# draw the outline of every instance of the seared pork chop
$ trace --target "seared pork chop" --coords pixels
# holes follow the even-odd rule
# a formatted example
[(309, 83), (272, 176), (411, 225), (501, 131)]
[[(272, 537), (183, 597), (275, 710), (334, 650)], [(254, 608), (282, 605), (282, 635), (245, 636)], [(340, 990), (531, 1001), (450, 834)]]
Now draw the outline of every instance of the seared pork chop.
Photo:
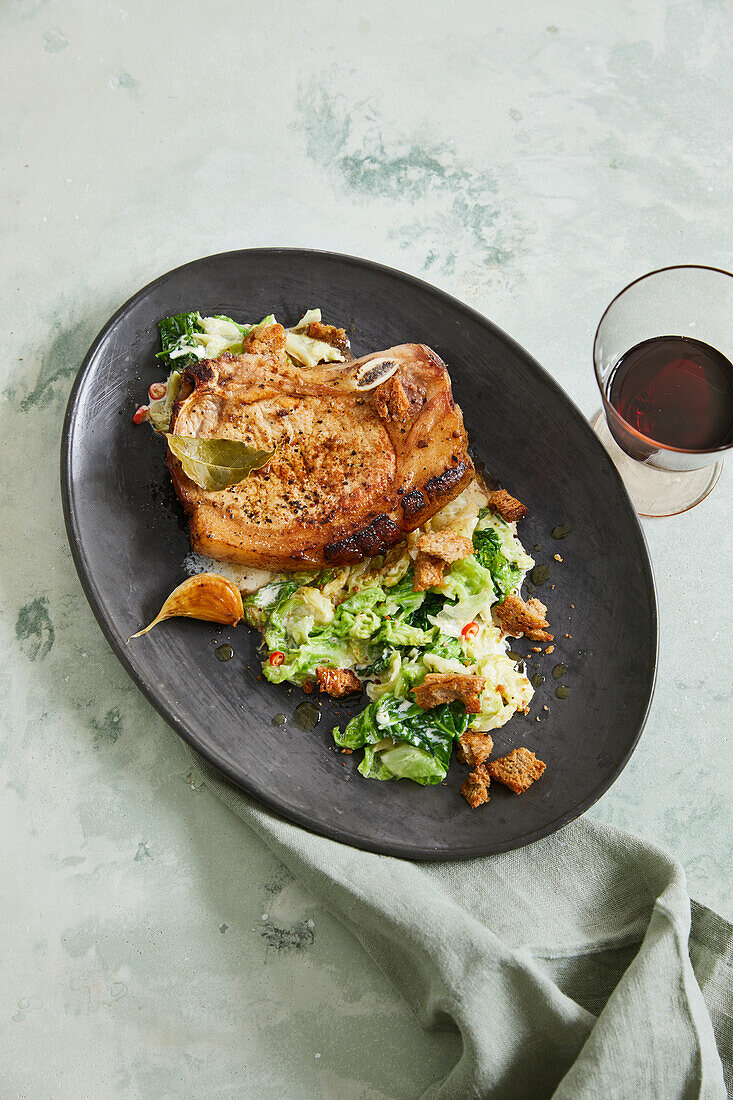
[[(204, 490), (188, 478), (169, 449), (167, 461), (177, 494), (189, 515), (192, 545), (195, 551), (213, 558), (274, 570), (294, 570), (360, 561), (384, 551), (458, 495), (474, 478), (461, 411), (454, 403), (448, 372), (439, 357), (425, 345), (405, 344), (344, 364), (327, 364), (309, 368), (294, 365), (286, 354), (284, 329), (278, 324), (254, 330), (241, 355), (202, 361), (185, 369), (169, 427), (172, 434), (191, 437), (235, 439), (274, 453), (267, 465), (236, 485), (220, 491)], [(370, 390), (362, 387), (387, 374), (386, 380)]]

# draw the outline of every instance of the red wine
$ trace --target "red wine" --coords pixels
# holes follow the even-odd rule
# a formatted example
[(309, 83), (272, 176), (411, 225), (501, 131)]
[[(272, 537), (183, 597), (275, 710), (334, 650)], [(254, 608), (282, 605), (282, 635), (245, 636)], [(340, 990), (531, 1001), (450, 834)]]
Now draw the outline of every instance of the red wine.
[(609, 400), (624, 420), (641, 433), (659, 443), (687, 450), (705, 450), (733, 443), (733, 364), (720, 352), (703, 342), (685, 337), (662, 336), (643, 341), (628, 351), (620, 360), (610, 381)]

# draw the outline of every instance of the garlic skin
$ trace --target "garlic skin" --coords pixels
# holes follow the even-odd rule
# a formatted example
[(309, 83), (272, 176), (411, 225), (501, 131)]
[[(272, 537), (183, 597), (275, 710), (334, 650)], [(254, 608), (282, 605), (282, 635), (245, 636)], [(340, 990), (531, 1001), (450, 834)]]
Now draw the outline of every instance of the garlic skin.
[(187, 617), (234, 626), (240, 622), (244, 613), (241, 592), (233, 582), (216, 573), (202, 573), (190, 577), (174, 589), (165, 601), (159, 613), (148, 626), (134, 634), (128, 641), (143, 636), (160, 622), (173, 617)]

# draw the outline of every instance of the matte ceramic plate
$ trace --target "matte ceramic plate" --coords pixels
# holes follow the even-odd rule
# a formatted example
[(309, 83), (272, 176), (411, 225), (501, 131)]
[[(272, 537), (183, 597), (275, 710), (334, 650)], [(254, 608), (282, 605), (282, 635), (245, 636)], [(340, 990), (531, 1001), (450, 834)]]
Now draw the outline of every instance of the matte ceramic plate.
[[(559, 387), (528, 354), (484, 317), (439, 290), (404, 274), (357, 258), (304, 250), (260, 249), (228, 253), (194, 261), (161, 277), (132, 297), (103, 328), (81, 367), (69, 401), (62, 444), (62, 489), (69, 540), (85, 592), (111, 647), (141, 690), (177, 732), (234, 782), (271, 808), (307, 828), (361, 848), (419, 859), (465, 858), (516, 848), (560, 828), (592, 805), (619, 775), (640, 736), (653, 691), (657, 644), (656, 609), (652, 574), (640, 526), (617, 473), (587, 423)], [(537, 593), (547, 604), (556, 639), (553, 655), (535, 654), (525, 641), (514, 646), (528, 655), (528, 675), (543, 675), (528, 716), (517, 716), (494, 736), (498, 754), (524, 744), (548, 763), (545, 776), (519, 797), (494, 783), (489, 804), (472, 812), (458, 792), (467, 769), (454, 760), (446, 784), (425, 789), (410, 782), (368, 782), (355, 771), (360, 754), (341, 755), (328, 733), (366, 700), (323, 701), (320, 726), (306, 734), (290, 720), (303, 692), (258, 679), (257, 634), (244, 625), (234, 629), (177, 619), (126, 645), (126, 639), (157, 612), (166, 596), (185, 576), (188, 531), (163, 463), (163, 447), (147, 426), (133, 427), (131, 416), (161, 372), (153, 356), (159, 346), (156, 322), (188, 308), (253, 320), (272, 311), (286, 326), (317, 305), (327, 320), (348, 328), (356, 356), (409, 341), (432, 346), (448, 365), (476, 457), (492, 477), (529, 505), (530, 514), (521, 524), (522, 541), (539, 563), (550, 563), (551, 575)], [(236, 655), (225, 664), (216, 659), (215, 647), (229, 641)], [(561, 542), (550, 537), (558, 524), (573, 528)], [(271, 723), (279, 711), (290, 719), (284, 731)], [(568, 668), (558, 682), (551, 671), (561, 661)], [(563, 700), (554, 695), (559, 683), (570, 690)]]

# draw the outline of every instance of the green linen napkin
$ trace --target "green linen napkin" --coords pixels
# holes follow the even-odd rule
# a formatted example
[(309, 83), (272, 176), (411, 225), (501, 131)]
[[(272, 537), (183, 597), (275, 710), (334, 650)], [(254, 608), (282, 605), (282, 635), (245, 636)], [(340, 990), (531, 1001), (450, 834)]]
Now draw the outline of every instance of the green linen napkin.
[(514, 852), (462, 862), (417, 863), (360, 851), (313, 834), (283, 820), (236, 789), (194, 754), (207, 785), (255, 832), (321, 902), (350, 929), (409, 1004), (423, 1028), (458, 1029), (463, 1041), (462, 1055), (446, 1078), (423, 1095), (444, 1098), (482, 1097), (537, 1100), (547, 1097), (602, 1100), (674, 1100), (726, 1097), (720, 1050), (731, 1082), (733, 926), (688, 898), (683, 868), (660, 849), (632, 835), (582, 818), (542, 841)]

